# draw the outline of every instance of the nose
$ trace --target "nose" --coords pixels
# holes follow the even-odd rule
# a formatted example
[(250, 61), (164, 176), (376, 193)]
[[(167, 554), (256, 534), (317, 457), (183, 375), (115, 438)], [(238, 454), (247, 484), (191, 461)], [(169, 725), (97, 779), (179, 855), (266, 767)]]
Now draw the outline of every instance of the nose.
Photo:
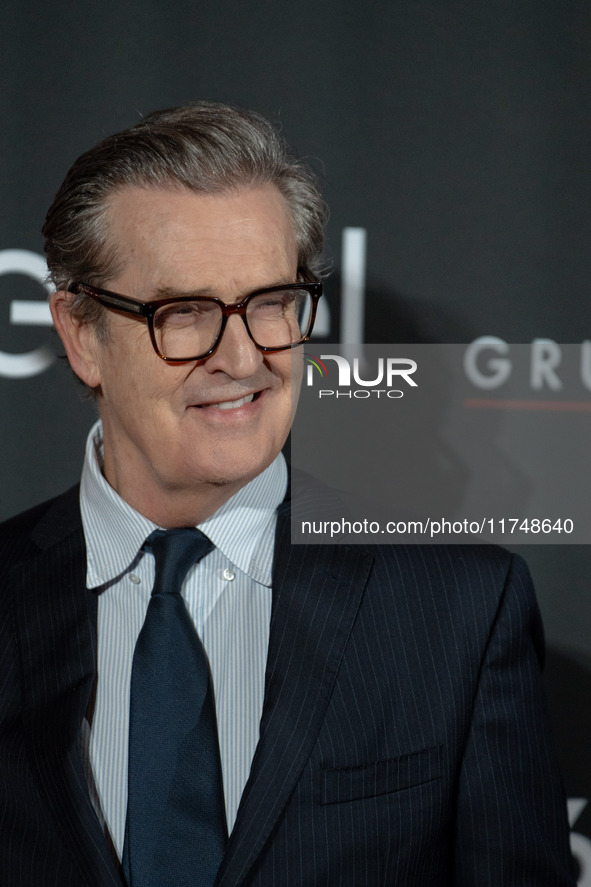
[(254, 374), (264, 360), (263, 355), (256, 347), (249, 335), (243, 318), (238, 314), (228, 317), (222, 338), (214, 354), (206, 360), (205, 366), (209, 372), (217, 372), (221, 371), (233, 378), (247, 378)]

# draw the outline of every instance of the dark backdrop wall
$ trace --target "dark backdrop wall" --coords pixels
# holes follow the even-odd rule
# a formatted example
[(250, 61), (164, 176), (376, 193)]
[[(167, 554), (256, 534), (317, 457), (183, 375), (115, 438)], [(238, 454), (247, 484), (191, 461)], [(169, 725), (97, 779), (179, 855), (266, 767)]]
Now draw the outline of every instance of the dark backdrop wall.
[[(4, 0), (0, 33), (0, 293), (1, 517), (6, 517), (76, 482), (93, 407), (81, 400), (65, 366), (52, 358), (60, 349), (39, 305), (46, 294), (39, 282), (40, 226), (56, 188), (74, 157), (104, 135), (131, 124), (150, 110), (204, 97), (249, 106), (277, 120), (295, 149), (309, 158), (321, 176), (332, 212), (327, 253), (336, 271), (327, 286), (330, 314), (325, 340), (338, 340), (341, 320), (342, 230), (348, 227), (364, 227), (367, 238), (365, 337), (367, 342), (442, 341), (468, 342), (481, 335), (497, 335), (510, 342), (528, 342), (537, 337), (577, 343), (589, 336), (591, 261), (591, 6), (584, 0), (419, 0), (368, 4), (355, 0), (258, 0), (257, 4), (228, 0), (131, 0), (114, 2)], [(524, 552), (536, 579), (549, 642), (547, 678), (552, 715), (570, 798), (581, 885), (591, 885), (591, 762), (588, 741), (591, 718), (591, 613), (588, 596), (591, 559), (588, 547), (528, 546)]]

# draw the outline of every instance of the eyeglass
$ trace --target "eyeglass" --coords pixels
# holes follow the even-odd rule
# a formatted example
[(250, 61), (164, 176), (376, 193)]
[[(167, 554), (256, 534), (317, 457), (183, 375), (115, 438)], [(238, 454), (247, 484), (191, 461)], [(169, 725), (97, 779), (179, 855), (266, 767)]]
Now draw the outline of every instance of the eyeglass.
[(74, 294), (84, 293), (104, 306), (136, 318), (147, 318), (151, 341), (157, 355), (164, 361), (182, 362), (205, 359), (213, 354), (219, 345), (229, 317), (235, 314), (241, 315), (251, 340), (259, 351), (269, 353), (290, 349), (309, 340), (313, 328), (318, 302), (322, 294), (322, 283), (308, 282), (268, 287), (254, 291), (237, 303), (230, 305), (215, 297), (199, 296), (185, 296), (161, 298), (148, 302), (141, 302), (126, 296), (78, 282), (69, 288)]

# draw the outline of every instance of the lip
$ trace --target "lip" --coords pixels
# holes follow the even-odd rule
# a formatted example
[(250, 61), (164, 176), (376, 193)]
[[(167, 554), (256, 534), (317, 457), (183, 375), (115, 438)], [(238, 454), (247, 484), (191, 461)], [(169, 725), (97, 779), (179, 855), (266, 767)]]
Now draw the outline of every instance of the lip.
[(255, 396), (256, 395), (250, 394), (238, 398), (229, 400), (225, 399), (220, 401), (202, 405), (201, 409), (210, 409), (222, 412), (233, 412), (241, 410), (244, 407), (254, 402)]
[[(221, 416), (231, 416), (247, 414), (253, 412), (268, 389), (258, 389), (253, 391), (230, 393), (222, 393), (218, 396), (215, 395), (206, 401), (190, 404), (188, 408), (197, 410), (201, 413), (213, 414)], [(236, 406), (220, 406), (220, 404), (236, 404)]]

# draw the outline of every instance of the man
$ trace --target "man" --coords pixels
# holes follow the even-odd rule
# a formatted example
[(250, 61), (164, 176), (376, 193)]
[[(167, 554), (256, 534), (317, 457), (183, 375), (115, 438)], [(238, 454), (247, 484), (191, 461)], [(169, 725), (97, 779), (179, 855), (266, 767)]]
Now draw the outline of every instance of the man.
[[(291, 422), (291, 352), (311, 331), (325, 211), (309, 171), (289, 156), (270, 124), (253, 114), (204, 103), (152, 115), (132, 129), (107, 139), (74, 163), (48, 214), (45, 230), (48, 264), (57, 290), (50, 300), (53, 318), (74, 372), (96, 397), (101, 420), (90, 435), (81, 487), (6, 523), (2, 529), (0, 620), (0, 881), (5, 887), (71, 885), (299, 885), (572, 885), (564, 800), (548, 736), (539, 673), (543, 630), (523, 562), (496, 548), (290, 546), (287, 470), (281, 453)], [(181, 697), (177, 715), (167, 716), (158, 663), (139, 690), (143, 638), (163, 581), (157, 542), (198, 525), (207, 552), (196, 557), (181, 587), (196, 656), (207, 655), (215, 695), (214, 756), (221, 754), (221, 774), (198, 755), (179, 781), (208, 780), (210, 790), (187, 797), (168, 772), (176, 752), (159, 753), (192, 705)], [(200, 813), (206, 829), (225, 818), (223, 838), (178, 840), (177, 806), (187, 820)], [(183, 875), (171, 873), (185, 850), (198, 853)], [(159, 656), (177, 655), (176, 642), (166, 642)], [(219, 794), (225, 809), (208, 812)]]

